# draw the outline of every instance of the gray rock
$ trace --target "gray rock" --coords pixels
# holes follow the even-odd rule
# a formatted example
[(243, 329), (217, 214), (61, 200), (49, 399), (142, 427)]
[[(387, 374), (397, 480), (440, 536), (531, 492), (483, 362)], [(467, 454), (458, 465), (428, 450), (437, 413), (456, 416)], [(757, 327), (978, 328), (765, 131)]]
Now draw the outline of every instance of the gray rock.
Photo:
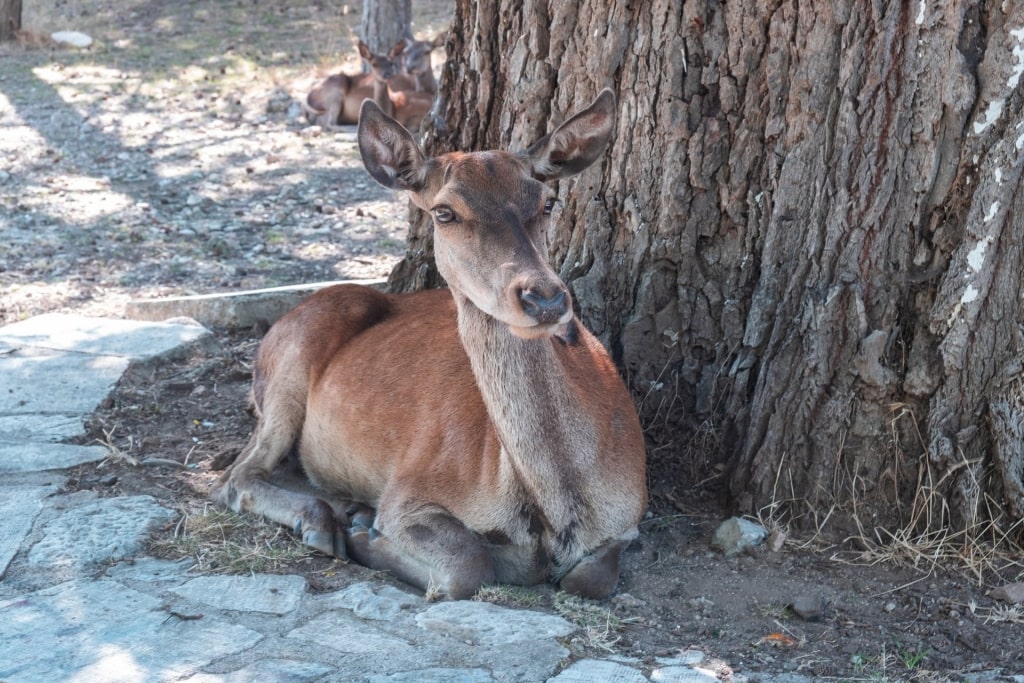
[(720, 550), (728, 557), (736, 555), (748, 548), (756, 546), (763, 542), (767, 535), (767, 531), (760, 525), (745, 519), (734, 517), (722, 523), (713, 534), (710, 545), (714, 548)]
[(806, 621), (819, 621), (823, 618), (826, 607), (825, 600), (819, 596), (799, 596), (793, 600), (791, 607), (793, 611), (798, 616)]
[(991, 591), (990, 596), (995, 599), (1014, 604), (1018, 604), (1024, 602), (1024, 582), (1015, 582), (1017, 583), (1006, 584)]
[(370, 654), (387, 652), (389, 659), (415, 661), (416, 651), (406, 640), (367, 628), (364, 623), (349, 613), (342, 611), (330, 611), (319, 615), (305, 624), (289, 632), (286, 637), (311, 641), (344, 653), (353, 654)]

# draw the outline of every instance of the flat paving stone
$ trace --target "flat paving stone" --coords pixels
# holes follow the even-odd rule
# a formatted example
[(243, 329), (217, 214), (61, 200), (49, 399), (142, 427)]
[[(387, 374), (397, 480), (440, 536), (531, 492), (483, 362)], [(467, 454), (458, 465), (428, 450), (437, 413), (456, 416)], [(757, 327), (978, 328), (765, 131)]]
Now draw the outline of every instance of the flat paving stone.
[(483, 669), (426, 668), (417, 670), (377, 676), (371, 676), (365, 680), (369, 683), (495, 683), (496, 679), (487, 671)]
[(286, 638), (306, 640), (349, 654), (370, 654), (386, 652), (389, 659), (415, 661), (416, 651), (408, 641), (367, 627), (365, 623), (344, 611), (330, 611), (319, 615), (303, 625), (289, 632)]
[(40, 511), (43, 499), (55, 492), (59, 488), (55, 485), (40, 485), (34, 486), (25, 485), (21, 486), (0, 486), (0, 577), (3, 576), (10, 562), (18, 551)]
[(76, 315), (54, 313), (36, 316), (27, 320), (0, 328), (0, 347), (16, 348), (32, 347), (96, 355), (117, 356), (132, 359), (157, 357), (181, 347), (199, 342), (216, 343), (211, 332), (197, 323), (139, 321), (88, 317)]
[(322, 598), (323, 604), (328, 607), (339, 607), (352, 610), (355, 615), (365, 619), (388, 621), (393, 619), (405, 610), (425, 605), (423, 598), (387, 585), (377, 586), (364, 582), (359, 582)]
[(171, 592), (188, 599), (223, 609), (250, 612), (261, 612), (283, 615), (295, 609), (306, 592), (306, 582), (303, 577), (295, 575), (274, 575), (262, 574), (245, 576), (206, 576), (194, 578), (183, 585), (171, 589)]
[(437, 604), (416, 615), (415, 622), (422, 628), (466, 642), (484, 645), (503, 645), (544, 639), (565, 637), (577, 630), (576, 626), (561, 617), (532, 611), (511, 609), (484, 602), (466, 601), (456, 601)]
[[(641, 672), (622, 664), (601, 660), (585, 659), (574, 663), (556, 676), (548, 679), (548, 683), (648, 683), (647, 679)], [(710, 679), (716, 683), (717, 679)]]
[(261, 660), (231, 673), (219, 674), (202, 673), (186, 678), (183, 683), (306, 683), (310, 681), (319, 680), (326, 674), (334, 670), (331, 667), (316, 663), (290, 660), (275, 659), (273, 660)]
[[(81, 418), (95, 410), (101, 401), (108, 396), (129, 365), (129, 359), (116, 356), (98, 356), (58, 353), (43, 349), (27, 349), (0, 356), (0, 416), (50, 415)], [(45, 435), (38, 440), (46, 440)]]
[(17, 414), (13, 415), (0, 415), (0, 442), (8, 441), (22, 443), (27, 441), (40, 442), (53, 442), (75, 438), (85, 433), (83, 415), (49, 414)]
[(68, 567), (76, 569), (87, 569), (100, 563), (127, 558), (142, 551), (143, 543), (153, 528), (176, 518), (177, 513), (161, 506), (150, 495), (100, 499), (88, 502), (65, 512), (46, 526), (42, 539), (31, 548), (28, 557), (29, 564), (50, 567)]
[(90, 462), (97, 462), (106, 458), (109, 452), (104, 446), (84, 446), (68, 444), (26, 442), (20, 444), (0, 443), (0, 473), (25, 473), (64, 469)]
[(166, 612), (159, 599), (131, 589), (115, 581), (79, 579), (0, 602), (0, 679), (8, 683), (38, 683), (42, 681), (152, 681), (173, 680), (194, 673), (215, 659), (246, 650), (261, 640), (261, 634), (241, 626), (211, 619), (181, 620)]

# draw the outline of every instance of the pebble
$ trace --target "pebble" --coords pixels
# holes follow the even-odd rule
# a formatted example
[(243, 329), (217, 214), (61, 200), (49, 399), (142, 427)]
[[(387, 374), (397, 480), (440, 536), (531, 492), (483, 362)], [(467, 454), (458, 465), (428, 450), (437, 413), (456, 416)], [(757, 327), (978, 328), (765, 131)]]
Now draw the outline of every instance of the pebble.
[(761, 544), (767, 536), (767, 531), (760, 525), (745, 519), (734, 517), (722, 523), (715, 531), (710, 542), (711, 547), (722, 551), (726, 557), (730, 557)]
[(819, 596), (799, 596), (793, 600), (792, 607), (793, 612), (806, 621), (814, 622), (822, 620), (825, 609), (825, 600)]

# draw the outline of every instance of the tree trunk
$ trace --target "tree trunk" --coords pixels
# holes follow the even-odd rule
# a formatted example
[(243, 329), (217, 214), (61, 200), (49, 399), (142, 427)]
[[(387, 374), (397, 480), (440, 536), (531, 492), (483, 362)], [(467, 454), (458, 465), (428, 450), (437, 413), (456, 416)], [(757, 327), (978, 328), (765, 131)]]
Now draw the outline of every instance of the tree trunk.
[(391, 51), (399, 41), (411, 35), (411, 0), (364, 0), (362, 16), (360, 22), (360, 36), (374, 54), (385, 54)]
[[(522, 148), (610, 85), (619, 97), (618, 131), (605, 161), (575, 180), (550, 239), (556, 264), (573, 291), (582, 317), (620, 361), (652, 438), (651, 471), (674, 472), (675, 497), (709, 476), (721, 479), (740, 512), (785, 511), (813, 522), (838, 509), (832, 520), (933, 529), (1024, 519), (1024, 299), (1021, 295), (1024, 266), (1024, 88), (1024, 9), (1012, 2), (742, 2), (501, 0), (490, 4), (458, 0), (440, 89), (441, 107), (425, 136), (428, 150)], [(391, 275), (396, 291), (434, 285), (428, 221), (416, 216), (409, 255)]]
[(21, 28), (22, 24), (22, 0), (0, 0), (0, 41), (4, 41), (13, 39)]

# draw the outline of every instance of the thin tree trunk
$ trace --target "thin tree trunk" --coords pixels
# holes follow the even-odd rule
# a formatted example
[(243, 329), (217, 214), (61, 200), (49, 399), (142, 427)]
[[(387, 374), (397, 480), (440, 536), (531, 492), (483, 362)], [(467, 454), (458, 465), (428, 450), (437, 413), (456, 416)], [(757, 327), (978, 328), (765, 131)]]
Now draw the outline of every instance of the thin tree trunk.
[(360, 22), (360, 37), (376, 55), (390, 52), (401, 39), (411, 36), (411, 0), (364, 0), (363, 11)]
[[(1024, 282), (1023, 87), (1024, 9), (1015, 3), (783, 2), (583, 1), (579, 3), (458, 0), (440, 91), (443, 102), (425, 142), (431, 151), (523, 146), (608, 85), (619, 97), (618, 129), (606, 161), (577, 178), (550, 239), (556, 264), (572, 287), (581, 315), (622, 364), (652, 438), (652, 472), (671, 472), (676, 497), (710, 475), (725, 480), (737, 509), (751, 513), (767, 506), (820, 520), (832, 507), (860, 514), (832, 516), (850, 522), (966, 527), (987, 519), (1020, 520), (1024, 511), (1024, 462), (1018, 436), (1024, 423)], [(429, 223), (420, 216), (413, 225), (411, 254), (391, 274), (394, 290), (436, 284), (430, 261)]]
[(0, 41), (12, 40), (21, 28), (22, 24), (22, 0), (0, 0)]

